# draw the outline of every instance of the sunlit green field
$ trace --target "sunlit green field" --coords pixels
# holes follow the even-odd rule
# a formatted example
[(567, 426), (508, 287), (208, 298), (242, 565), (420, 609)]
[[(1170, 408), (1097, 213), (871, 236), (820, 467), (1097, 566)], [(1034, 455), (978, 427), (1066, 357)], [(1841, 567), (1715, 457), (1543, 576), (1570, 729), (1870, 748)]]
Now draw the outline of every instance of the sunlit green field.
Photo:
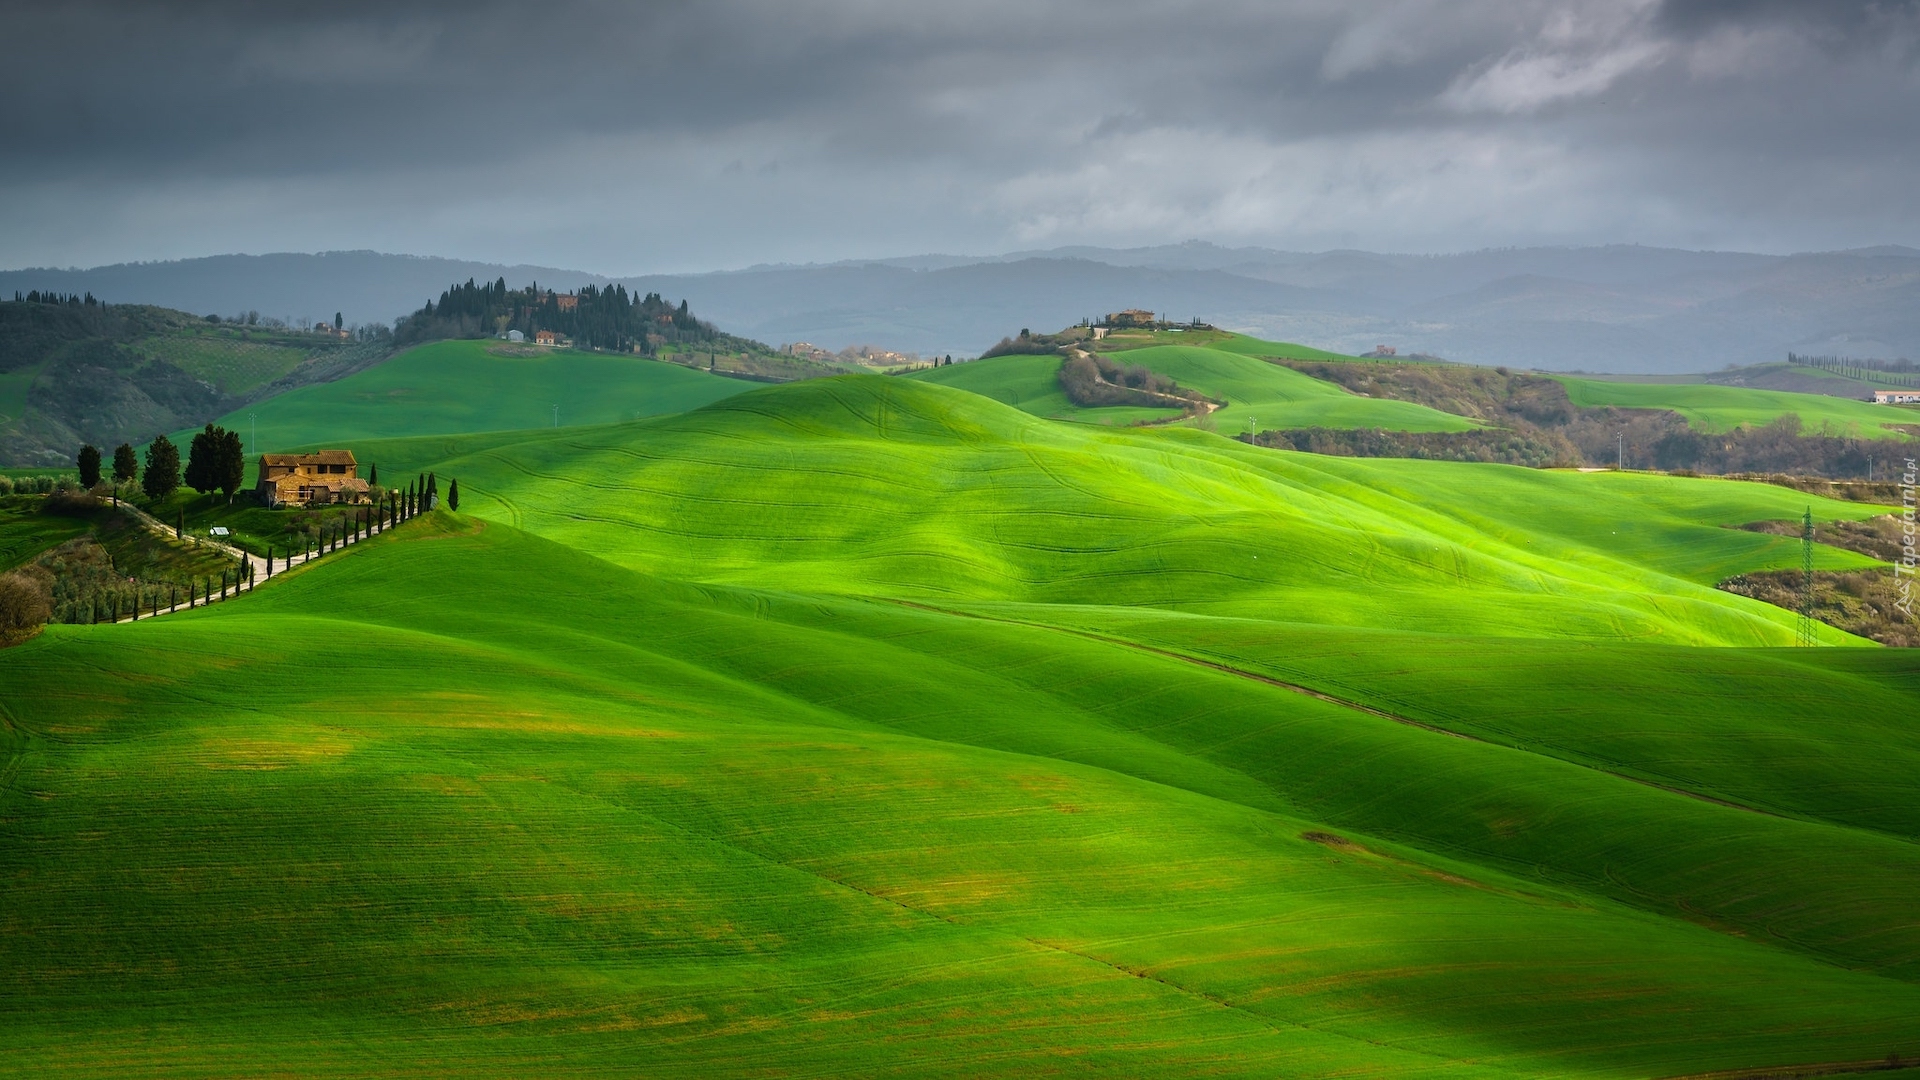
[[(1210, 416), (1221, 433), (1243, 431), (1253, 422), (1263, 430), (1314, 427), (1345, 428), (1380, 428), (1410, 431), (1464, 431), (1476, 426), (1469, 420), (1417, 404), (1356, 396), (1332, 384), (1248, 355), (1272, 344), (1237, 337), (1214, 346), (1155, 345), (1111, 354), (1114, 362), (1143, 366), (1226, 404)], [(1125, 424), (1138, 419), (1169, 419), (1179, 415), (1177, 411), (1136, 408), (1081, 408), (1071, 404), (1058, 384), (1059, 358), (1054, 356), (1009, 356), (918, 371), (910, 378), (951, 386), (986, 396), (1038, 416)]]
[(246, 407), (215, 422), (242, 433), (251, 450), (284, 450), (374, 438), (553, 426), (557, 404), (560, 425), (597, 424), (683, 411), (753, 388), (753, 383), (719, 377), (639, 357), (544, 349), (533, 355), (501, 355), (495, 341), (448, 341), (417, 347), (347, 379), (304, 387)]
[(1681, 413), (1693, 427), (1714, 433), (1742, 426), (1762, 426), (1790, 413), (1800, 417), (1803, 434), (1817, 434), (1824, 428), (1831, 434), (1860, 438), (1903, 439), (1908, 436), (1888, 425), (1920, 425), (1920, 411), (1828, 396), (1705, 384), (1649, 384), (1560, 377), (1575, 405), (1583, 407), (1616, 406), (1620, 407), (1666, 409)]
[[(753, 390), (684, 414), (588, 427), (345, 442), (388, 472), (459, 478), (462, 513), (431, 515), (222, 606), (120, 626), (57, 626), (0, 657), (0, 1021), (9, 1075), (1660, 1077), (1920, 1056), (1920, 726), (1920, 659), (1827, 631), (1823, 649), (1795, 649), (1792, 615), (1711, 588), (1734, 572), (1799, 565), (1794, 542), (1726, 527), (1758, 519), (1863, 517), (1876, 509), (1730, 481), (1301, 455), (1253, 448), (1201, 430), (1062, 425), (950, 385), (857, 375)], [(1821, 548), (1823, 567), (1867, 561)]]

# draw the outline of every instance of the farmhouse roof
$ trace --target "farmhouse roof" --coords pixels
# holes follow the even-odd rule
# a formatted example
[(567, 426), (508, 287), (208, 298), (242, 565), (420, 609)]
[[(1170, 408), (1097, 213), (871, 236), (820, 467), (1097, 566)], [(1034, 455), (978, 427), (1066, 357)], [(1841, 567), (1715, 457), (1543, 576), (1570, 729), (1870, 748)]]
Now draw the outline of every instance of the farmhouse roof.
[(358, 463), (350, 450), (323, 450), (314, 453), (298, 454), (287, 454), (265, 453), (261, 455), (261, 463), (265, 465), (294, 466), (305, 464), (353, 465)]

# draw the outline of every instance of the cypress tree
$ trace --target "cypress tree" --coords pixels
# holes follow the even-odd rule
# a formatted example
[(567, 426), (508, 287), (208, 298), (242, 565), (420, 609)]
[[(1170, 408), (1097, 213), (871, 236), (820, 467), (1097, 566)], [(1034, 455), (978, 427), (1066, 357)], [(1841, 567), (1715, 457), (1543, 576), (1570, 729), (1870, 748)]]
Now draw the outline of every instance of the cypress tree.
[(438, 502), (437, 476), (430, 472), (427, 479), (425, 506), (428, 510), (435, 509)]
[(457, 484), (457, 479), (450, 479), (448, 494), (448, 508), (452, 511), (458, 512), (459, 507), (459, 494)]
[(134, 480), (138, 473), (138, 459), (131, 444), (122, 443), (114, 452), (113, 463), (113, 478), (116, 484), (124, 484)]
[(156, 437), (148, 447), (142, 481), (143, 491), (150, 500), (158, 501), (170, 495), (178, 488), (180, 480), (180, 466), (178, 449), (162, 434)]
[(78, 453), (76, 461), (80, 484), (82, 488), (90, 490), (100, 483), (102, 458), (100, 450), (88, 443)]
[(369, 469), (368, 482), (370, 486), (378, 486), (378, 481), (377, 462), (375, 463), (370, 463)]
[(213, 486), (226, 495), (230, 506), (233, 494), (244, 484), (245, 467), (243, 444), (236, 430), (220, 431), (216, 442), (212, 474)]
[(225, 432), (209, 422), (202, 431), (194, 435), (190, 443), (188, 459), (183, 475), (186, 484), (203, 495), (214, 490), (219, 486), (218, 474), (221, 438)]

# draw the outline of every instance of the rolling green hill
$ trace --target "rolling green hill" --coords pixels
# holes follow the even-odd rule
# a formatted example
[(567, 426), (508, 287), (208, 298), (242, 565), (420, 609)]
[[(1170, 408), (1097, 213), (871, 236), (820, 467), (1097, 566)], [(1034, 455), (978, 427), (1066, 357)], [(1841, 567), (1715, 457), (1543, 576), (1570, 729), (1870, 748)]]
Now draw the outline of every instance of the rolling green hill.
[[(852, 376), (750, 390), (677, 415), (593, 426), (357, 441), (385, 469), (460, 479), (463, 515), (435, 513), (220, 606), (121, 626), (55, 626), (0, 659), (0, 1074), (87, 1076), (926, 1076), (1673, 1077), (1920, 1057), (1920, 727), (1920, 657), (1885, 648), (1754, 648), (1793, 641), (1791, 615), (1710, 587), (1732, 572), (1798, 565), (1797, 544), (1725, 526), (1800, 514), (1855, 519), (1877, 511), (1754, 483), (1277, 453), (1191, 429), (1056, 424), (937, 380)], [(1822, 566), (1861, 566), (1862, 557), (1820, 548)]]
[[(671, 585), (495, 524), (424, 523), (225, 607), (133, 626), (59, 629), (1, 656), (0, 701), (18, 751), (4, 799), (4, 972), (11, 1069), (72, 1075), (330, 1073), (981, 1075), (1058, 1071), (1120, 1075), (1643, 1076), (1913, 1053), (1918, 943), (1904, 926), (1920, 863), (1905, 838), (1824, 820), (1821, 796), (1743, 769), (1746, 748), (1648, 738), (1639, 767), (1664, 753), (1769, 812), (1693, 800), (1560, 755), (1452, 737), (1131, 644), (1128, 631), (1088, 635), (869, 602)], [(1668, 729), (1720, 718), (1724, 704), (1674, 691), (1702, 676), (1820, 684), (1871, 706), (1906, 693), (1916, 669), (1720, 650), (1649, 672), (1642, 648), (1545, 645), (1503, 688), (1505, 709), (1543, 711), (1573, 731), (1644, 694), (1664, 696)], [(1317, 660), (1390, 648), (1417, 671), (1447, 670), (1471, 643), (1399, 635), (1324, 641)], [(1885, 717), (1831, 733), (1796, 725), (1798, 745), (1865, 768), (1861, 736), (1911, 757), (1913, 736)], [(1615, 674), (1591, 694), (1564, 695), (1552, 667), (1576, 655)], [(1437, 684), (1422, 705), (1474, 712), (1473, 685)], [(1741, 702), (1784, 731), (1796, 719), (1757, 689)], [(309, 677), (316, 667), (362, 674), (348, 696)], [(1908, 780), (1876, 794), (1914, 805)]]
[(1583, 407), (1611, 406), (1671, 410), (1682, 414), (1694, 428), (1708, 432), (1723, 432), (1739, 426), (1762, 426), (1790, 413), (1800, 416), (1803, 431), (1815, 433), (1825, 425), (1835, 433), (1874, 439), (1907, 439), (1894, 425), (1920, 425), (1920, 411), (1823, 395), (1705, 384), (1651, 384), (1559, 377), (1574, 404)]
[(321, 444), (337, 445), (402, 435), (443, 434), (552, 426), (556, 404), (562, 425), (597, 424), (692, 409), (751, 388), (754, 384), (631, 356), (526, 347), (509, 349), (492, 340), (442, 341), (410, 349), (372, 368), (338, 381), (300, 388), (220, 418), (216, 423), (248, 434), (250, 449), (290, 449)]
[[(1808, 497), (1768, 486), (1662, 476), (1585, 474), (1427, 462), (1327, 458), (1262, 450), (1191, 429), (1105, 430), (1049, 423), (955, 390), (900, 378), (846, 377), (747, 393), (691, 414), (598, 429), (367, 445), (363, 451), (409, 474), (425, 467), (461, 477), (466, 507), (647, 572), (682, 580), (826, 592), (1080, 604), (1124, 604), (1315, 622), (1526, 636), (1628, 637), (1715, 644), (1790, 644), (1793, 624), (1787, 613), (1714, 590), (1711, 584), (1745, 570), (1798, 565), (1791, 541), (1724, 526), (1798, 516)], [(1871, 507), (1814, 500), (1821, 517), (1858, 518), (1882, 512)], [(1827, 550), (1822, 566), (1865, 566), (1864, 557)]]
[[(1465, 419), (1411, 403), (1363, 397), (1249, 354), (1271, 344), (1240, 338), (1214, 346), (1152, 345), (1115, 354), (1117, 361), (1144, 366), (1227, 404), (1211, 415), (1222, 432), (1239, 431), (1255, 418), (1263, 429), (1287, 427), (1380, 428), (1414, 431), (1465, 431), (1477, 426)], [(1179, 415), (1176, 410), (1115, 407), (1087, 409), (1074, 406), (1061, 391), (1057, 377), (1060, 361), (1056, 356), (1007, 356), (923, 370), (907, 377), (969, 390), (1041, 417), (1127, 423), (1141, 419), (1169, 419)]]

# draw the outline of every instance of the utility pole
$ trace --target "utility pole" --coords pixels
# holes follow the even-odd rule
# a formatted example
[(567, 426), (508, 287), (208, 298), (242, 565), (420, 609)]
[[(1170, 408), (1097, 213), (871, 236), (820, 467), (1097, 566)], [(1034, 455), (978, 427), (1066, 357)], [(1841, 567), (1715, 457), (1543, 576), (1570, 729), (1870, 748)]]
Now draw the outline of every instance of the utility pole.
[(1617, 433), (1617, 471), (1624, 471), (1624, 432), (1622, 431)]
[(559, 425), (559, 408), (558, 404), (552, 405), (553, 425), (556, 429)]

